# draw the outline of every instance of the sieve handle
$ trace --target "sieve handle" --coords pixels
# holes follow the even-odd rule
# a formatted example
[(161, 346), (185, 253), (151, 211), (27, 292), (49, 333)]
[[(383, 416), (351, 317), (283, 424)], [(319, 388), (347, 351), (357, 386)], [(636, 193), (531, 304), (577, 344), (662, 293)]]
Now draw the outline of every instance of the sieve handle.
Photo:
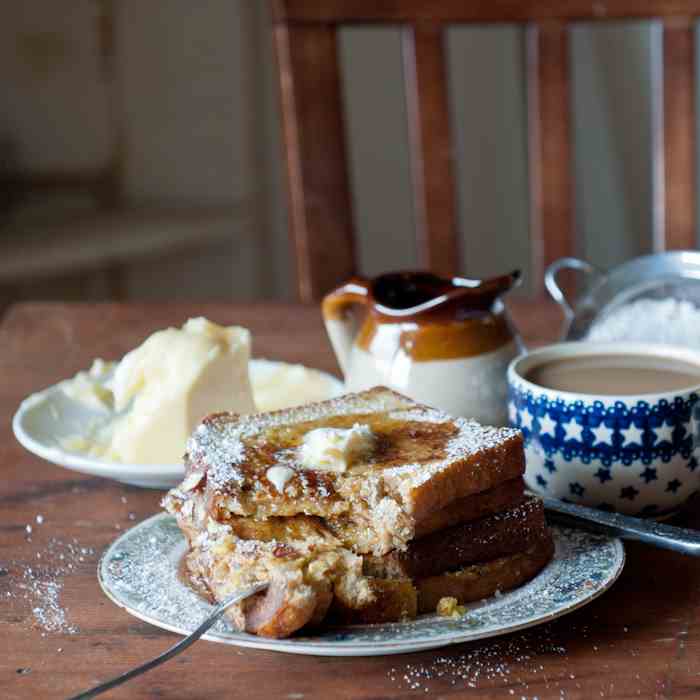
[(544, 280), (546, 288), (550, 295), (556, 303), (560, 305), (567, 321), (570, 322), (575, 315), (571, 304), (557, 281), (558, 274), (563, 270), (569, 269), (578, 271), (582, 273), (587, 277), (598, 276), (602, 274), (600, 270), (591, 264), (583, 260), (573, 257), (565, 257), (557, 260), (548, 266), (544, 275)]

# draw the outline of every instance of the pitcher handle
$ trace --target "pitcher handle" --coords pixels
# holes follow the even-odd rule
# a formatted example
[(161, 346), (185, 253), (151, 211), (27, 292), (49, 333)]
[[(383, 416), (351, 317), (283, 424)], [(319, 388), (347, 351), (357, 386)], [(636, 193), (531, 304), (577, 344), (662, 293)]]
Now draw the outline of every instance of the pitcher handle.
[(586, 276), (601, 275), (601, 271), (593, 265), (583, 260), (573, 257), (565, 257), (557, 260), (549, 265), (544, 275), (545, 286), (553, 300), (561, 306), (567, 322), (571, 322), (574, 316), (574, 312), (572, 307), (564, 292), (559, 285), (557, 278), (560, 271), (566, 269), (571, 269), (585, 273)]
[(361, 277), (354, 277), (347, 282), (326, 295), (322, 302), (322, 312), (325, 326), (336, 357), (346, 379), (349, 371), (349, 364), (352, 346), (359, 326), (359, 320), (353, 310), (358, 306), (366, 306), (369, 301), (369, 282)]

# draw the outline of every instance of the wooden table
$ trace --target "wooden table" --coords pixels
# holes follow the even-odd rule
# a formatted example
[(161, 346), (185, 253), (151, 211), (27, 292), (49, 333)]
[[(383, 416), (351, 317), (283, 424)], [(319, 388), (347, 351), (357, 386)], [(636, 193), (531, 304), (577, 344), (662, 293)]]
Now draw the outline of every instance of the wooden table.
[[(151, 331), (201, 313), (220, 322), (236, 322), (253, 329), (256, 355), (304, 363), (337, 372), (316, 308), (277, 304), (223, 305), (74, 305), (28, 304), (11, 308), (0, 326), (0, 459), (3, 479), (0, 488), (0, 692), (2, 698), (63, 698), (119, 673), (163, 651), (177, 636), (137, 620), (105, 599), (94, 574), (100, 553), (122, 530), (158, 511), (161, 493), (134, 488), (58, 468), (28, 454), (15, 442), (9, 426), (12, 415), (23, 396), (85, 368), (93, 357), (117, 358)], [(622, 577), (610, 592), (585, 608), (544, 627), (502, 638), (398, 657), (341, 659), (284, 655), (201, 642), (177, 659), (111, 693), (112, 698), (285, 698), (289, 700), (340, 698), (467, 697), (474, 698), (661, 698), (700, 697), (700, 561), (640, 546), (627, 546), (628, 562)], [(58, 631), (45, 631), (35, 618), (32, 585), (49, 573), (57, 585), (54, 594), (66, 616)], [(553, 308), (520, 304), (513, 311), (528, 340), (541, 341), (555, 337), (560, 322)], [(700, 518), (686, 515), (686, 521), (700, 525)], [(29, 566), (38, 577), (27, 576)], [(66, 633), (74, 625), (80, 632)]]

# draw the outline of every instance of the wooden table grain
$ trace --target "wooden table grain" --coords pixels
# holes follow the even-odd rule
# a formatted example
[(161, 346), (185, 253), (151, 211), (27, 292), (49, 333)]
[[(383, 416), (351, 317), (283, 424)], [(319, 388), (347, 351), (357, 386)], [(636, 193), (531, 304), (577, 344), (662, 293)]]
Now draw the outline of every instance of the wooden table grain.
[[(158, 654), (177, 637), (136, 619), (106, 600), (95, 579), (98, 556), (124, 529), (158, 511), (162, 493), (130, 487), (61, 469), (26, 453), (12, 438), (10, 419), (22, 398), (87, 366), (93, 357), (117, 358), (155, 329), (199, 315), (252, 328), (255, 355), (303, 363), (338, 372), (315, 307), (270, 303), (236, 304), (110, 305), (25, 304), (10, 308), (0, 328), (0, 698), (64, 698)], [(333, 658), (294, 656), (201, 642), (171, 662), (109, 694), (114, 698), (233, 698), (307, 700), (314, 698), (517, 698), (700, 698), (700, 560), (639, 546), (627, 546), (628, 564), (613, 589), (585, 608), (545, 626), (503, 638), (396, 657)], [(78, 548), (70, 570), (62, 569), (58, 598), (67, 619), (59, 631), (48, 631), (38, 624), (26, 586), (28, 567), (40, 574), (51, 541)], [(516, 303), (513, 313), (528, 342), (542, 342), (556, 337), (560, 318), (550, 306)], [(683, 524), (700, 526), (694, 513), (685, 514)]]

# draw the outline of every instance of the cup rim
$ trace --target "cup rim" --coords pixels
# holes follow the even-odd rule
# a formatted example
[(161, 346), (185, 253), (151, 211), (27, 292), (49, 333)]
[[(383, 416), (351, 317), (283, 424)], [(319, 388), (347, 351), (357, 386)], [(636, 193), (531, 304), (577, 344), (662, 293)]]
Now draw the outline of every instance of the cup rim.
[[(534, 393), (546, 394), (572, 400), (597, 401), (643, 401), (652, 402), (668, 396), (677, 396), (692, 393), (700, 393), (700, 352), (679, 346), (647, 343), (603, 343), (587, 341), (571, 341), (546, 345), (520, 354), (509, 363), (507, 374), (509, 384), (518, 383)], [(566, 391), (549, 388), (535, 383), (525, 378), (525, 372), (547, 361), (567, 357), (606, 355), (643, 355), (666, 359), (674, 359), (697, 367), (699, 376), (698, 382), (679, 389), (635, 394), (618, 393), (612, 394), (602, 394)]]

